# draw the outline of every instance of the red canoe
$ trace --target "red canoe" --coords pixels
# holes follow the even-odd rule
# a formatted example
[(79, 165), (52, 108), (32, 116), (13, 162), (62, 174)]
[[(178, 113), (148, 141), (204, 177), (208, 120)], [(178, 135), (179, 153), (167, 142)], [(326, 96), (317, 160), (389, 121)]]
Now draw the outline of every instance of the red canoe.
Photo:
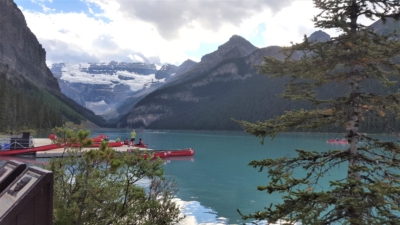
[[(167, 150), (152, 150), (146, 151), (149, 153), (154, 153), (152, 160), (158, 157), (161, 158), (173, 157), (186, 156), (192, 156), (195, 154), (195, 150), (191, 148), (186, 148), (188, 149)], [(145, 153), (147, 154), (142, 154), (144, 158), (147, 158), (149, 154)], [(134, 150), (132, 150), (128, 149), (128, 152), (134, 152)]]
[(172, 157), (175, 156), (193, 156), (195, 154), (195, 150), (191, 148), (187, 148), (189, 149), (177, 150), (171, 150), (167, 151), (167, 155)]
[(333, 139), (325, 141), (328, 143), (337, 143), (344, 144), (348, 144), (348, 141), (346, 140), (338, 140)]
[(0, 156), (6, 156), (23, 154), (27, 154), (36, 152), (41, 151), (46, 151), (55, 149), (64, 147), (61, 145), (56, 144), (52, 144), (48, 145), (30, 148), (15, 150), (4, 150), (0, 151)]
[[(4, 150), (0, 151), (0, 156), (9, 156), (14, 155), (27, 154), (42, 151), (46, 151), (64, 147), (60, 144), (49, 144), (51, 145), (47, 145), (29, 148), (24, 149), (12, 150)], [(123, 143), (119, 142), (112, 142), (108, 143), (108, 146), (113, 147), (119, 147), (123, 146)], [(95, 148), (100, 146), (100, 143), (95, 143), (90, 147), (94, 147)]]
[[(157, 157), (160, 158), (167, 158), (168, 156), (166, 152), (165, 151), (161, 151), (159, 152), (155, 152), (153, 155), (152, 159), (156, 159)], [(140, 156), (141, 156), (145, 159), (146, 159), (151, 155), (147, 154), (140, 154)], [(128, 148), (128, 152), (132, 152), (129, 150)]]

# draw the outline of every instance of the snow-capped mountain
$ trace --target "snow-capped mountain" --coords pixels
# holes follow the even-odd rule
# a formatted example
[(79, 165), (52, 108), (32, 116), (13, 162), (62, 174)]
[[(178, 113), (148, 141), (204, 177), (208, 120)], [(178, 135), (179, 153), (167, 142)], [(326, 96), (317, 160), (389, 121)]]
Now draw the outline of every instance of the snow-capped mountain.
[[(117, 110), (128, 98), (141, 98), (165, 83), (170, 78), (175, 74), (177, 67), (172, 65), (157, 66), (153, 64), (116, 62), (114, 61), (109, 63), (89, 63), (71, 64), (61, 63), (53, 64), (51, 68), (52, 72), (59, 82), (61, 92), (83, 106), (102, 116), (107, 119), (118, 117), (122, 113)], [(160, 76), (160, 72), (164, 75)]]

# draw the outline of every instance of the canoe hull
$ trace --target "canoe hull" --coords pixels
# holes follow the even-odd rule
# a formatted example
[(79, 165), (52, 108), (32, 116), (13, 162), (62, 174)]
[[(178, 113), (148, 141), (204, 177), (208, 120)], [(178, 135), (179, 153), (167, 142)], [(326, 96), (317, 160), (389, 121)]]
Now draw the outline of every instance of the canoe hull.
[[(44, 151), (55, 150), (53, 149), (63, 148), (63, 145), (61, 144), (49, 144), (51, 145), (47, 145), (29, 148), (16, 150), (4, 150), (0, 151), (0, 156), (8, 156), (25, 154), (36, 153), (34, 152)], [(108, 143), (108, 146), (113, 147), (119, 147), (123, 146), (123, 143), (121, 142), (112, 142)], [(100, 143), (94, 143), (93, 145), (89, 147), (98, 148), (100, 145)], [(75, 147), (79, 147), (79, 145), (72, 145)]]
[(177, 150), (167, 151), (168, 156), (174, 157), (172, 156), (193, 156), (195, 154), (195, 150), (190, 148), (189, 149), (179, 150)]
[[(151, 155), (147, 153), (154, 153), (153, 154), (153, 158), (151, 159), (154, 159), (158, 157), (164, 159), (162, 158), (175, 157), (192, 156), (195, 154), (195, 150), (191, 148), (187, 148), (187, 149), (166, 150), (153, 150), (145, 151), (148, 152), (143, 154), (138, 153), (146, 159), (147, 158)], [(135, 152), (135, 150), (128, 149), (128, 152)]]
[(325, 142), (329, 143), (338, 144), (348, 144), (348, 141), (346, 140), (337, 140), (339, 141), (333, 140), (328, 140)]
[(6, 150), (0, 151), (0, 156), (9, 156), (14, 155), (27, 154), (42, 151), (46, 151), (55, 149), (64, 147), (62, 145), (54, 144), (49, 144), (51, 145), (46, 145), (42, 146), (29, 148), (17, 150)]

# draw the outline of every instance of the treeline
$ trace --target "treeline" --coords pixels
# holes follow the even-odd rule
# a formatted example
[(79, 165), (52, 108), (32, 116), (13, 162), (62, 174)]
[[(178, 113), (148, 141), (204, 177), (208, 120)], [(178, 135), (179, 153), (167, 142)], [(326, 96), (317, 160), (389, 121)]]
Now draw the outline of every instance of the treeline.
[[(61, 112), (66, 119), (67, 121), (71, 121), (75, 123), (80, 124), (81, 121), (86, 119), (92, 122), (100, 127), (107, 127), (111, 128), (116, 126), (113, 122), (108, 122), (102, 117), (97, 115), (92, 111), (80, 105), (68, 97), (64, 95), (60, 94), (55, 94), (54, 96), (56, 97), (57, 101), (62, 102), (63, 107), (61, 111)], [(78, 118), (74, 115), (79, 115), (79, 118)], [(63, 112), (66, 110), (68, 112)]]
[(25, 130), (43, 130), (50, 129), (56, 126), (61, 126), (63, 123), (63, 119), (59, 109), (56, 106), (48, 104), (44, 101), (44, 97), (38, 90), (30, 89), (25, 90), (20, 88), (16, 88), (8, 81), (4, 79), (0, 79), (0, 106), (1, 110), (0, 117), (0, 133), (7, 133)]
[(50, 93), (42, 88), (40, 88), (23, 78), (17, 81), (11, 79), (7, 79), (5, 73), (0, 73), (0, 133), (13, 133), (26, 130), (47, 130), (59, 126), (68, 121), (78, 124), (87, 119), (100, 126), (107, 126), (106, 121), (101, 117), (96, 115), (91, 111), (79, 105), (72, 100), (60, 93)]

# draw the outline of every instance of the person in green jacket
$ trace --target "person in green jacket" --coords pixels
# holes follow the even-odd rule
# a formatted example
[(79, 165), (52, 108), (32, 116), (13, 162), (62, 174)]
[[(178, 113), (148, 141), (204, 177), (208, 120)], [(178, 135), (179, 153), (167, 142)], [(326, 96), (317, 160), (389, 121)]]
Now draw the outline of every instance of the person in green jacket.
[(129, 146), (134, 146), (135, 144), (136, 133), (135, 130), (132, 130), (131, 134), (130, 132), (131, 141), (130, 139), (131, 142)]

